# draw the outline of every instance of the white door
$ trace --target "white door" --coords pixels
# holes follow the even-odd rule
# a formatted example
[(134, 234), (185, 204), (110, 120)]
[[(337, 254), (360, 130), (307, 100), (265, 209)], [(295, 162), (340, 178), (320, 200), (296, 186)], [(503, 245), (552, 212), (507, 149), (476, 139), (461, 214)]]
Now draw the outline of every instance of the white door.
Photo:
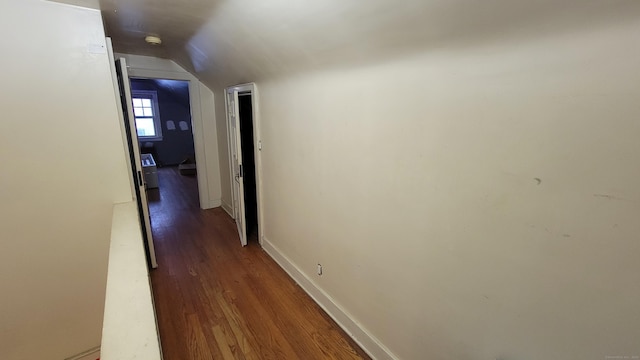
[(116, 68), (123, 111), (123, 117), (125, 124), (135, 186), (141, 225), (143, 233), (147, 246), (145, 246), (151, 267), (156, 269), (157, 263), (152, 234), (146, 190), (146, 185), (144, 181), (143, 171), (140, 153), (136, 126), (132, 108), (132, 99), (128, 73), (125, 59), (121, 58), (116, 61)]
[(238, 98), (238, 90), (227, 89), (227, 103), (229, 124), (230, 144), (231, 155), (233, 164), (233, 171), (234, 179), (233, 183), (234, 203), (234, 216), (238, 229), (240, 239), (242, 246), (247, 246), (247, 238), (245, 222), (246, 222), (244, 195), (244, 186), (241, 141)]

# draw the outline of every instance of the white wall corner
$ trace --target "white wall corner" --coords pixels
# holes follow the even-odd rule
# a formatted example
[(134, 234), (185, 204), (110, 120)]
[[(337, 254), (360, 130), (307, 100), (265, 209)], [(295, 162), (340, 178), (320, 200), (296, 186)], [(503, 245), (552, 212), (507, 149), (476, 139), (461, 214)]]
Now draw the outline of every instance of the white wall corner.
[(265, 237), (263, 237), (262, 246), (266, 253), (280, 265), (289, 275), (352, 339), (373, 359), (378, 360), (397, 360), (398, 358), (377, 339), (371, 334), (325, 292), (304, 273), (275, 246)]
[(115, 55), (116, 59), (122, 57), (126, 59), (127, 63), (131, 68), (130, 75), (137, 75), (136, 70), (147, 70), (147, 76), (149, 71), (159, 71), (160, 73), (153, 77), (164, 78), (172, 78), (170, 73), (185, 73), (191, 75), (195, 80), (195, 76), (179, 65), (172, 60), (159, 58), (151, 56), (136, 55), (116, 52)]
[(221, 206), (222, 204), (222, 203), (221, 199), (210, 199), (209, 204), (210, 205), (206, 208), (209, 209), (216, 208)]
[(228, 215), (234, 218), (233, 213), (233, 208), (227, 203), (223, 200), (221, 198), (221, 206), (224, 211), (228, 213)]
[(66, 360), (95, 360), (100, 358), (100, 346), (98, 346), (91, 349), (85, 351), (81, 353), (65, 359)]
[[(218, 201), (222, 197), (220, 169), (218, 149), (217, 127), (215, 113), (215, 101), (213, 92), (199, 81), (200, 105), (203, 130), (206, 161), (207, 176), (209, 189), (209, 197)], [(220, 206), (220, 202), (216, 206)]]

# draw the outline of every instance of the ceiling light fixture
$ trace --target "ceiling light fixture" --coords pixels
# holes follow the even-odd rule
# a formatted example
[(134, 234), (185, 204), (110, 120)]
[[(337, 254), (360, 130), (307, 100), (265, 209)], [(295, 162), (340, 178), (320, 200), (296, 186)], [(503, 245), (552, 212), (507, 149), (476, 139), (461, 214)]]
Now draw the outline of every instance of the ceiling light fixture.
[(145, 41), (150, 44), (153, 45), (160, 45), (162, 42), (161, 38), (157, 36), (151, 35), (145, 37)]

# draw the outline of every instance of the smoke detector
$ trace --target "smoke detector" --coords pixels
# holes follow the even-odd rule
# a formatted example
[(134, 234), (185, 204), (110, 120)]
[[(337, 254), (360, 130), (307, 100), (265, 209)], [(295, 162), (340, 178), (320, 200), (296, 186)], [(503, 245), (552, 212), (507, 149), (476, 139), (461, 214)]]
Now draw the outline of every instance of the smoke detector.
[(149, 44), (154, 45), (160, 45), (162, 42), (161, 38), (157, 36), (151, 35), (145, 37), (145, 41)]

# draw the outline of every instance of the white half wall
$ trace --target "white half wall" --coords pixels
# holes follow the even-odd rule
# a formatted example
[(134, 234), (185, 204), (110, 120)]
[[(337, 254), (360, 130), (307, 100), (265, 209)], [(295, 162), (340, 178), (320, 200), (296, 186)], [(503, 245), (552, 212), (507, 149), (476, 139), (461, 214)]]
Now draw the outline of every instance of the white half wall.
[(153, 297), (138, 214), (137, 201), (114, 205), (105, 305), (104, 321), (100, 355), (102, 360), (134, 359), (160, 360), (162, 356), (154, 309)]
[[(640, 356), (640, 272), (638, 266), (640, 223), (640, 106), (640, 46), (640, 22), (609, 25), (579, 32), (471, 47), (446, 48), (377, 65), (310, 73), (258, 82), (262, 124), (265, 238), (284, 258), (339, 308), (388, 349), (388, 357), (406, 359), (604, 359), (608, 356)], [(317, 263), (323, 264), (323, 276), (315, 275)]]
[(113, 203), (131, 202), (131, 193), (101, 16), (99, 11), (62, 4), (36, 0), (0, 1), (0, 31), (5, 35), (1, 41), (4, 56), (0, 60), (3, 70), (0, 101), (2, 116), (0, 123), (0, 245), (0, 358), (4, 360), (45, 359), (64, 359), (100, 345)]

